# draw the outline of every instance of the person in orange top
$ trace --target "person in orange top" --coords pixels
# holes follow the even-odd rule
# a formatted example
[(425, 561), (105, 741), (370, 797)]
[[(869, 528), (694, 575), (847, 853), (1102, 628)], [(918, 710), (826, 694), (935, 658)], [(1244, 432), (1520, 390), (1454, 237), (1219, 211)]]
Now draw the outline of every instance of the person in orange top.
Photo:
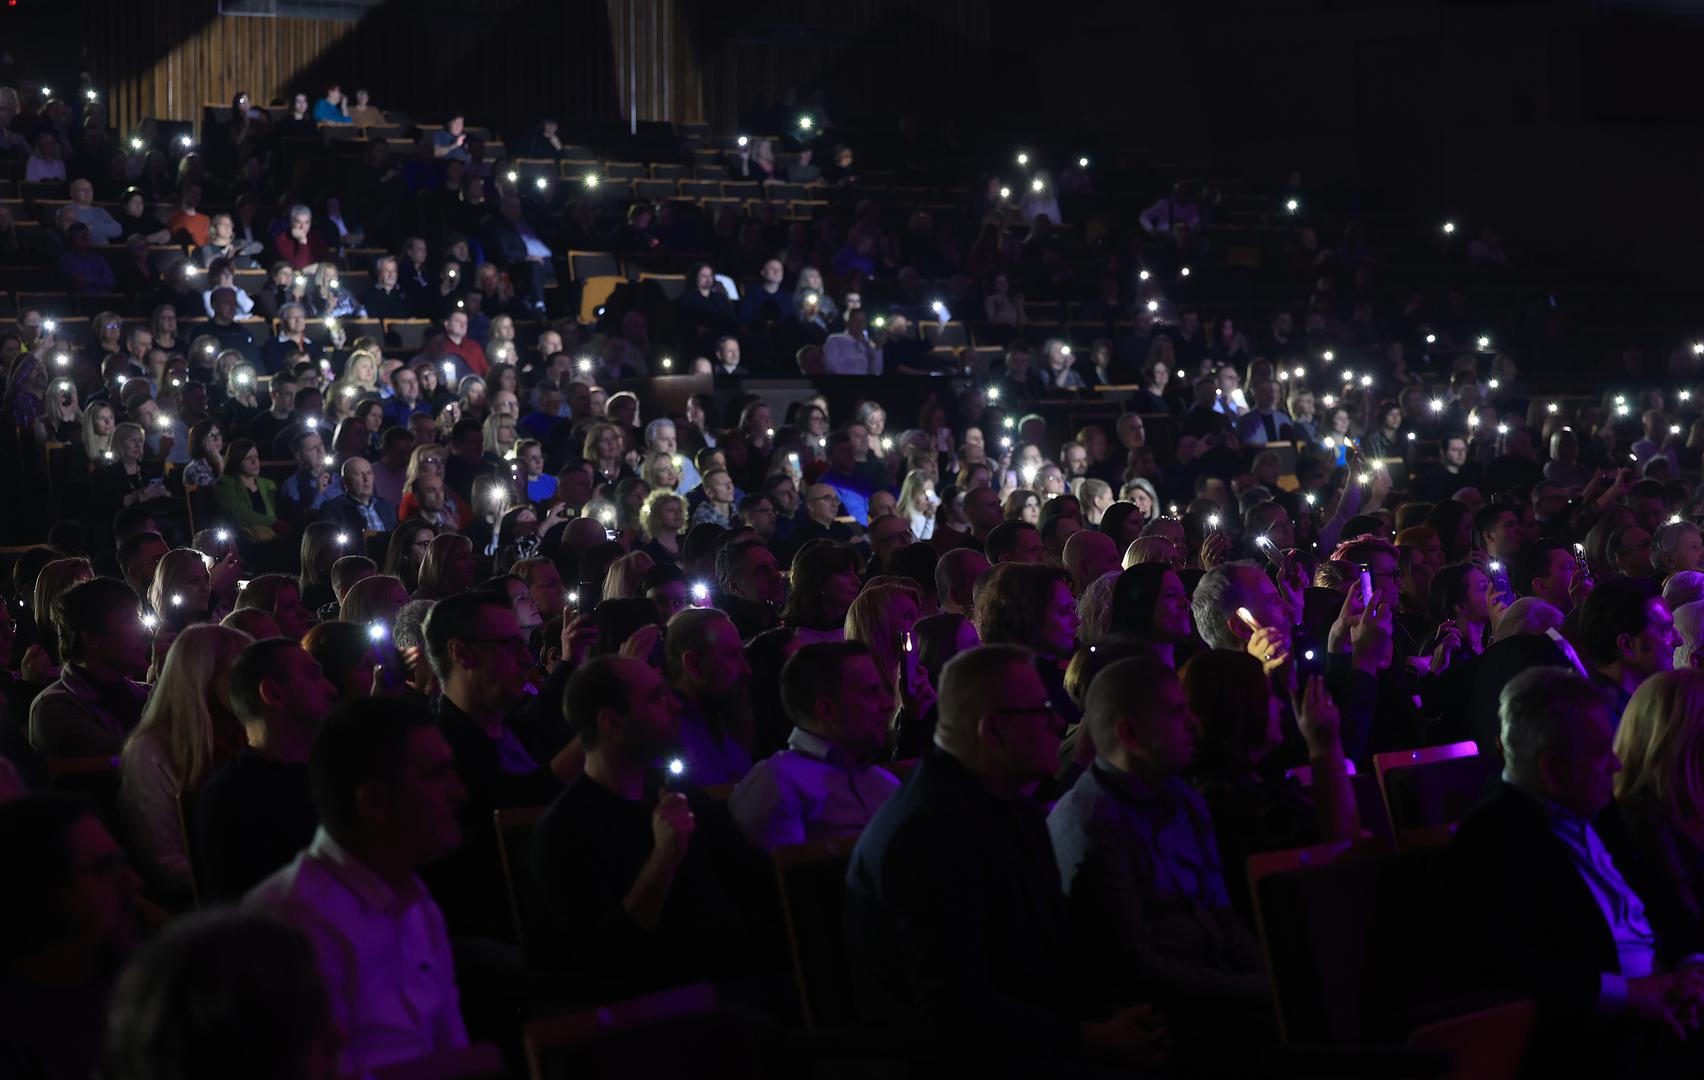
[(208, 242), (210, 231), (210, 217), (199, 210), (199, 202), (202, 195), (202, 185), (187, 181), (182, 187), (179, 205), (167, 221), (167, 228), (176, 236), (180, 231), (187, 234), (193, 246), (202, 246)]

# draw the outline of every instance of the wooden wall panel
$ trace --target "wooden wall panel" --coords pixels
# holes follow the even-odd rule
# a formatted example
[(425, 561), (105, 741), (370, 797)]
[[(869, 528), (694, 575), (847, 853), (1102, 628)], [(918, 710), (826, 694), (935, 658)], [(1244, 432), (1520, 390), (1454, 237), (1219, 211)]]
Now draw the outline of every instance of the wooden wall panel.
[(220, 16), (214, 6), (197, 0), (189, 3), (137, 3), (113, 7), (90, 26), (93, 67), (106, 92), (115, 124), (123, 131), (131, 129), (142, 117), (199, 120), (204, 102), (228, 102), (238, 90), (247, 90), (258, 104), (292, 93), (296, 76), (353, 30), (355, 24), (301, 19)]
[(464, 110), (475, 123), (530, 122), (545, 112), (573, 120), (640, 121), (707, 122), (727, 131), (792, 87), (807, 95), (821, 88), (839, 113), (882, 116), (919, 102), (951, 108), (972, 100), (966, 89), (985, 86), (990, 73), (978, 69), (989, 43), (989, 5), (983, 0), (492, 0), (463, 4), (442, 0), (390, 0), (357, 23), (218, 15), (218, 0), (129, 0), (123, 5), (84, 0), (91, 68), (107, 95), (115, 124), (127, 131), (143, 116), (198, 121), (203, 102), (228, 100), (240, 88), (262, 103), (304, 87), (314, 98), (328, 81), (369, 87), (376, 105), (435, 120), (450, 108)]

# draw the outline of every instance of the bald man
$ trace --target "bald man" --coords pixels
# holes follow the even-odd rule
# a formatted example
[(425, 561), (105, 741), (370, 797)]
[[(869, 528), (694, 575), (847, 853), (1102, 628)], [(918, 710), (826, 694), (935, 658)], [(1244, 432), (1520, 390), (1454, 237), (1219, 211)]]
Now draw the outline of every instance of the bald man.
[(1063, 553), (1063, 567), (1071, 578), (1074, 595), (1080, 597), (1091, 584), (1106, 574), (1120, 569), (1120, 555), (1116, 543), (1110, 535), (1094, 530), (1085, 530), (1071, 534), (1065, 543)]
[(826, 484), (814, 484), (806, 488), (792, 532), (788, 535), (784, 561), (790, 563), (793, 554), (806, 543), (816, 538), (826, 538), (839, 542), (848, 542), (856, 536), (856, 532), (849, 526), (836, 520), (841, 510), (840, 496), (834, 487)]
[(322, 511), (326, 520), (335, 523), (341, 532), (358, 539), (363, 532), (387, 533), (395, 529), (397, 522), (397, 507), (376, 493), (374, 468), (369, 461), (361, 457), (352, 457), (345, 461), (341, 469), (343, 494), (327, 501)]
[(976, 581), (989, 571), (990, 563), (981, 551), (971, 548), (959, 548), (947, 552), (940, 557), (935, 567), (935, 579), (941, 612), (971, 617), (974, 611), (973, 594)]

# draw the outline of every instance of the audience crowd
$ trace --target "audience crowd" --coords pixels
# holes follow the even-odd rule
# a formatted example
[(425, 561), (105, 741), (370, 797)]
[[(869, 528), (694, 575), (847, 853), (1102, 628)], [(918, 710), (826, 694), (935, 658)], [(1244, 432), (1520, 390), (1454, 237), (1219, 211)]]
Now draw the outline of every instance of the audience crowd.
[[(1698, 526), (1704, 423), (1688, 387), (1633, 384), (1592, 397), (1540, 392), (1474, 321), (1466, 296), (1395, 295), (1358, 225), (1332, 250), (1302, 224), (1281, 259), (1286, 302), (1254, 327), (1198, 300), (1222, 196), (1186, 179), (1157, 201), (1106, 211), (1089, 162), (949, 178), (907, 125), (870, 169), (816, 104), (777, 110), (784, 137), (728, 140), (725, 176), (822, 196), (816, 218), (638, 199), (608, 229), (594, 174), (567, 192), (555, 164), (576, 159), (554, 120), (508, 140), (505, 158), (459, 115), (415, 130), (417, 153), (393, 162), (380, 138), (329, 188), (296, 166), (327, 125), (384, 126), (365, 90), (266, 110), (241, 95), (196, 137), (118, 139), (97, 100), (0, 89), (0, 163), (27, 184), (62, 184), (64, 203), (37, 230), (0, 216), (0, 252), (70, 294), (128, 294), (132, 318), (23, 309), (0, 340), (13, 437), (3, 450), (17, 535), (0, 645), (0, 1075), (51, 1077), (351, 1076), (488, 1040), (516, 1063), (523, 1018), (706, 982), (766, 1047), (805, 1023), (858, 1030), (864, 1053), (989, 1075), (1262, 1075), (1275, 1071), (1284, 1005), (1250, 861), (1299, 848), (1394, 850), (1378, 756), (1447, 746), (1476, 765), (1465, 804), (1400, 839), (1447, 856), (1450, 903), (1422, 981), (1442, 1001), (1531, 999), (1533, 1074), (1666, 1075), (1698, 1070), (1704, 963), (1704, 551)], [(799, 859), (832, 866), (846, 1015), (799, 997), (798, 919), (775, 883)], [(674, 283), (635, 283), (581, 320), (572, 251), (690, 261)], [(878, 179), (974, 185), (951, 218), (864, 194)], [(1074, 237), (1093, 211), (1107, 247), (1086, 265)]]

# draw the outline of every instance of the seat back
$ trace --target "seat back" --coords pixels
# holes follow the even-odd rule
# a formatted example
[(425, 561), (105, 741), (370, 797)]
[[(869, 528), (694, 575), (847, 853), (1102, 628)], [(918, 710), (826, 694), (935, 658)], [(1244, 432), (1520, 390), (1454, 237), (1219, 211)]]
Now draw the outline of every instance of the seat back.
[(1500, 768), (1500, 763), (1478, 753), (1475, 742), (1467, 741), (1443, 747), (1375, 756), (1375, 769), (1379, 775), (1392, 826), (1397, 832), (1460, 821), (1482, 796), (1487, 784)]
[(772, 853), (790, 954), (804, 1020), (808, 1027), (829, 1027), (850, 1024), (854, 1018), (852, 978), (842, 928), (846, 870), (858, 837), (854, 834), (779, 848)]
[(543, 896), (532, 870), (530, 848), (532, 832), (547, 807), (523, 807), (494, 810), (493, 817), (512, 926), (524, 955), (533, 967), (543, 967), (551, 935), (551, 926)]
[(591, 278), (603, 276), (621, 276), (621, 268), (619, 256), (611, 252), (589, 251), (568, 251), (567, 258), (570, 279), (577, 281), (586, 281)]
[(1529, 999), (1518, 999), (1422, 1026), (1408, 1036), (1407, 1046), (1446, 1051), (1454, 1058), (1455, 1067), (1448, 1075), (1448, 1080), (1513, 1080), (1518, 1075), (1536, 1018), (1536, 1004)]
[(435, 324), (429, 319), (388, 319), (383, 322), (385, 334), (390, 341), (394, 341), (397, 348), (415, 351), (421, 349), (427, 335)]
[(599, 309), (605, 305), (618, 287), (623, 283), (624, 279), (614, 274), (591, 276), (581, 280), (580, 312), (579, 317), (581, 322), (590, 324), (596, 322), (600, 314)]
[(722, 1010), (712, 987), (699, 983), (585, 1011), (529, 1023), (524, 1030), (523, 1043), (531, 1080), (630, 1080), (634, 1077), (676, 1075), (748, 1076), (759, 1075), (757, 1054), (744, 1033)]
[(1359, 845), (1336, 845), (1336, 858), (1311, 848), (1315, 857), (1257, 875), (1254, 857), (1249, 862), (1259, 928), (1284, 1037), (1289, 1042), (1341, 1043), (1401, 1035), (1414, 1026), (1410, 1019), (1443, 998), (1441, 960), (1446, 954), (1449, 868), (1455, 853), (1448, 847), (1429, 847), (1399, 854), (1379, 854), (1389, 848), (1364, 842)]

